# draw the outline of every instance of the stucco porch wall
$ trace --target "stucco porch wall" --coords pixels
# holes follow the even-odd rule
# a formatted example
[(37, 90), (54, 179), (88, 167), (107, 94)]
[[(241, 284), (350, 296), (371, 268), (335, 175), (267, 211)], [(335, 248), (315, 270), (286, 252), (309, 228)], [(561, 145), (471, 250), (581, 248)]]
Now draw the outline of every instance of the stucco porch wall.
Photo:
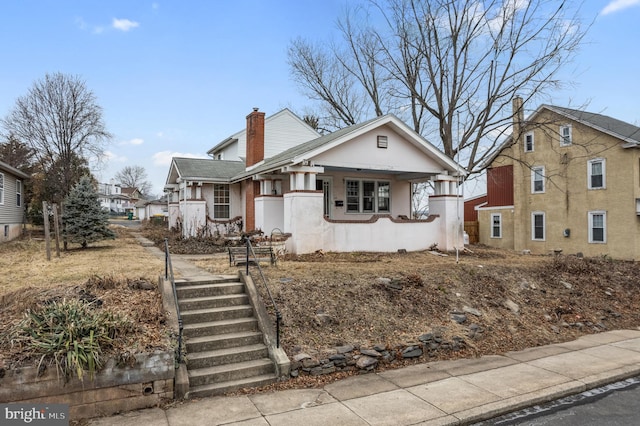
[(438, 215), (440, 218), (439, 224), (440, 224), (438, 245), (438, 249), (447, 251), (451, 251), (464, 248), (463, 225), (464, 227), (464, 204), (462, 198), (456, 195), (437, 195), (429, 197), (429, 211), (430, 215)]
[(175, 228), (180, 217), (180, 212), (179, 205), (176, 203), (169, 203), (168, 208), (168, 221), (169, 229)]
[(197, 233), (205, 227), (207, 223), (206, 218), (206, 201), (202, 200), (190, 200), (186, 201), (182, 201), (179, 203), (183, 224), (183, 235), (186, 237), (192, 237), (197, 235)]
[[(284, 195), (285, 218), (284, 231), (293, 234), (287, 241), (287, 251), (298, 254), (309, 253), (318, 250), (346, 252), (350, 251), (393, 252), (402, 249), (413, 251), (425, 250), (435, 243), (443, 250), (453, 250), (456, 246), (448, 241), (456, 240), (442, 233), (452, 228), (453, 223), (443, 223), (443, 218), (435, 214), (424, 220), (403, 220), (387, 215), (370, 216), (369, 220), (346, 221), (342, 220), (327, 220), (318, 212), (322, 212), (323, 194), (319, 192), (293, 192)], [(456, 206), (450, 199), (446, 201), (442, 208)], [(451, 219), (457, 217), (454, 211), (447, 216)]]
[(426, 250), (436, 242), (440, 248), (442, 237), (440, 233), (442, 219), (434, 214), (425, 220), (399, 220), (387, 215), (373, 216), (369, 221), (358, 222), (352, 221), (324, 221), (322, 235), (323, 249), (330, 251), (347, 251), (393, 252), (403, 249), (410, 251)]
[(276, 228), (282, 231), (284, 227), (284, 201), (282, 196), (261, 196), (256, 198), (255, 199), (255, 225), (257, 229), (261, 229), (268, 237), (272, 232)]

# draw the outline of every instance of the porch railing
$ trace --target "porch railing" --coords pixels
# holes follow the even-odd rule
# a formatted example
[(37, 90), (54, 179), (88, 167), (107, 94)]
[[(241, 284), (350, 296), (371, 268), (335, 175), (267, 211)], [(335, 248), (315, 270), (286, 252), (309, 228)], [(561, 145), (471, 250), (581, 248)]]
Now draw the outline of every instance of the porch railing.
[(276, 319), (276, 347), (280, 348), (280, 328), (282, 317), (275, 301), (271, 293), (265, 277), (254, 250), (249, 237), (245, 237), (246, 249), (246, 261), (245, 263), (246, 271), (245, 271), (248, 276), (250, 275), (250, 263), (254, 264), (258, 272), (274, 311)]
[(170, 280), (172, 288), (176, 309), (178, 324), (179, 332), (178, 337), (177, 360), (178, 366), (182, 361), (182, 351), (183, 329), (183, 323), (180, 311), (177, 295), (176, 287), (173, 270), (171, 258), (169, 250), (168, 238), (165, 238), (165, 280)]

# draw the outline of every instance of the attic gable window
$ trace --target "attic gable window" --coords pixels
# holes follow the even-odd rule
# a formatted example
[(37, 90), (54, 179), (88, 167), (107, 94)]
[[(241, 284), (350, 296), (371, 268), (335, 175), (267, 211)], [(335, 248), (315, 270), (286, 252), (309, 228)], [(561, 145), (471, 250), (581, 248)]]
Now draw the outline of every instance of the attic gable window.
[(534, 136), (533, 132), (530, 132), (525, 134), (524, 139), (524, 151), (527, 152), (533, 152), (534, 150)]
[(379, 135), (377, 137), (377, 147), (379, 148), (386, 149), (388, 146), (388, 138), (387, 136)]
[(560, 145), (563, 146), (568, 146), (572, 144), (572, 129), (571, 125), (564, 125), (560, 126), (560, 138), (561, 136)]
[(4, 174), (0, 173), (0, 205), (4, 204)]

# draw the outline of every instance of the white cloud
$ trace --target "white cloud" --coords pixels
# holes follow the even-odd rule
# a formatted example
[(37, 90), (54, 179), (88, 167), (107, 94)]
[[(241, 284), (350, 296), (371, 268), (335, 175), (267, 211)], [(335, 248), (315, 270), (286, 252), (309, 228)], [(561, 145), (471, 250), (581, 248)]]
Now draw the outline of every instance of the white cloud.
[(173, 157), (194, 158), (201, 158), (206, 159), (211, 157), (201, 154), (183, 153), (171, 151), (163, 151), (155, 153), (152, 157), (155, 166), (169, 166)]
[(112, 25), (115, 29), (126, 32), (130, 30), (139, 26), (140, 24), (137, 22), (126, 19), (121, 19), (113, 18)]
[(120, 156), (112, 152), (107, 150), (106, 152), (105, 150), (105, 156), (107, 160), (107, 161), (120, 162), (126, 162), (128, 159), (124, 156)]
[(602, 15), (606, 15), (612, 13), (618, 12), (627, 8), (634, 6), (640, 5), (640, 0), (614, 0), (609, 2), (602, 10), (600, 13)]
[(138, 145), (142, 145), (144, 142), (145, 141), (141, 138), (132, 138), (134, 139), (126, 140), (122, 141), (117, 144), (120, 145), (133, 145), (137, 146)]

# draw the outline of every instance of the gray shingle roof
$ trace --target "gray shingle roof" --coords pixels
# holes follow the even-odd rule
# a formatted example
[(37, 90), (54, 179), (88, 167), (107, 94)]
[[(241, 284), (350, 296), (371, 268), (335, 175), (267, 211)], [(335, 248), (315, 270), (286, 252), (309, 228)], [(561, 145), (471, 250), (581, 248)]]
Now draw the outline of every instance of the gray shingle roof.
[(629, 141), (634, 141), (640, 144), (640, 127), (628, 123), (605, 115), (567, 108), (554, 106), (544, 105), (550, 109), (575, 120), (579, 121), (624, 140)]
[(207, 159), (184, 158), (178, 157), (172, 159), (182, 179), (190, 179), (195, 180), (199, 179), (208, 180), (229, 180), (233, 177), (241, 173), (245, 170), (245, 166), (244, 162), (238, 161), (231, 161)]

